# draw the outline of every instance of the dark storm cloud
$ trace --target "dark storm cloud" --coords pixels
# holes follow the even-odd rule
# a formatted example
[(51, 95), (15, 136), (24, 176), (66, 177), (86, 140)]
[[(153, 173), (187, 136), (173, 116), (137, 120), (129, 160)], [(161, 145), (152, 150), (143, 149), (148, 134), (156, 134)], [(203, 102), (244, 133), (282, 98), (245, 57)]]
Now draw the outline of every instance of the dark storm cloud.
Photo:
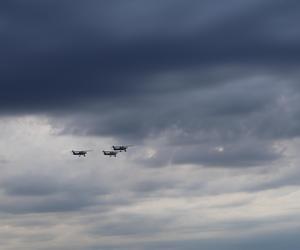
[[(149, 87), (140, 81), (144, 76), (169, 69), (179, 69), (197, 65), (205, 65), (229, 63), (268, 63), (273, 64), (298, 63), (298, 36), (293, 36), (294, 40), (277, 41), (269, 37), (265, 32), (272, 29), (275, 34), (285, 32), (285, 28), (291, 28), (290, 22), (298, 16), (291, 14), (299, 4), (294, 1), (288, 1), (284, 4), (280, 1), (271, 2), (265, 1), (252, 4), (248, 1), (244, 1), (242, 6), (238, 1), (231, 1), (224, 6), (222, 2), (192, 1), (168, 1), (162, 4), (132, 1), (127, 4), (117, 1), (108, 4), (92, 1), (88, 4), (82, 1), (26, 1), (12, 1), (2, 4), (2, 36), (6, 38), (7, 43), (2, 42), (1, 49), (4, 55), (1, 60), (5, 63), (1, 70), (2, 80), (1, 111), (10, 111), (14, 106), (16, 110), (30, 111), (28, 109), (49, 111), (59, 104), (69, 104), (76, 101), (88, 102), (92, 99), (124, 96), (133, 96), (144, 93)], [(276, 30), (273, 24), (274, 16), (280, 16), (284, 26)], [(284, 14), (289, 12), (289, 18)]]
[[(231, 130), (238, 130), (238, 123), (244, 123), (244, 128), (246, 125), (246, 120), (251, 120), (254, 115), (258, 112), (263, 112), (274, 105), (274, 108), (278, 108), (277, 99), (280, 97), (282, 90), (277, 84), (271, 83), (271, 79), (266, 82), (260, 80), (256, 81), (245, 77), (240, 77), (232, 83), (225, 82), (223, 86), (218, 87), (194, 88), (186, 88), (181, 90), (152, 95), (147, 94), (140, 96), (133, 97), (132, 101), (128, 100), (112, 100), (109, 105), (104, 103), (104, 108), (100, 105), (96, 106), (92, 106), (81, 113), (81, 107), (78, 108), (79, 117), (73, 125), (71, 121), (68, 125), (72, 128), (77, 124), (83, 134), (87, 129), (89, 134), (103, 134), (112, 135), (120, 133), (121, 134), (139, 137), (152, 132), (159, 132), (166, 129), (177, 127), (194, 132), (198, 129), (207, 130), (214, 128), (231, 128)], [(218, 72), (217, 68), (213, 73), (210, 68), (209, 72), (201, 72), (193, 77), (191, 81), (197, 82), (208, 81), (217, 82), (220, 75), (222, 75), (226, 78), (228, 73)], [(176, 74), (170, 80), (168, 76), (159, 78), (155, 82), (168, 85), (178, 83), (178, 78), (184, 82), (191, 80), (185, 74), (196, 74), (192, 71), (179, 73), (170, 72)], [(99, 111), (99, 116), (95, 115)], [(90, 121), (94, 121), (89, 126)], [(214, 74), (218, 75), (216, 78)]]
[[(290, 91), (292, 84), (299, 78), (289, 75), (299, 64), (299, 32), (297, 28), (299, 3), (295, 1), (227, 1), (226, 5), (221, 1), (142, 1), (113, 1), (106, 3), (95, 1), (19, 1), (1, 2), (1, 36), (7, 38), (0, 43), (2, 65), (0, 70), (1, 78), (0, 111), (4, 114), (27, 113), (44, 113), (53, 115), (56, 124), (62, 121), (62, 133), (90, 135), (111, 136), (121, 140), (141, 143), (146, 138), (158, 136), (174, 128), (181, 133), (169, 138), (170, 143), (199, 145), (200, 155), (179, 155), (178, 163), (198, 163), (208, 165), (255, 165), (276, 159), (280, 154), (272, 149), (272, 139), (299, 136), (299, 110), (293, 106), (298, 96)], [(221, 156), (210, 154), (210, 149), (225, 144), (232, 148)], [(237, 148), (244, 143), (249, 146), (248, 138), (252, 138), (253, 148), (245, 147)], [(280, 84), (281, 78), (289, 80), (284, 85)], [(289, 100), (285, 103), (280, 103), (284, 98)], [(273, 79), (263, 78), (272, 75)], [(291, 121), (287, 126), (286, 119)]]

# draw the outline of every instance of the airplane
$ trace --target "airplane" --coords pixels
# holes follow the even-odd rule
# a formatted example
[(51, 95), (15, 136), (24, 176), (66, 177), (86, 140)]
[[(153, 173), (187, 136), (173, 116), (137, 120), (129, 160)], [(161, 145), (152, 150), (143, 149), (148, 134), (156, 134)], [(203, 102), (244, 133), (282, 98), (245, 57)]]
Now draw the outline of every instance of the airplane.
[(118, 152), (116, 151), (106, 151), (104, 150), (102, 151), (104, 155), (107, 155), (111, 157), (113, 156), (116, 157)]
[(81, 156), (87, 157), (86, 156), (86, 154), (91, 151), (93, 150), (84, 150), (76, 151), (72, 150), (73, 155), (76, 155), (80, 157)]
[(112, 146), (113, 150), (121, 152), (124, 151), (126, 152), (128, 147), (132, 147), (134, 145), (120, 145), (116, 146), (118, 145), (114, 145)]

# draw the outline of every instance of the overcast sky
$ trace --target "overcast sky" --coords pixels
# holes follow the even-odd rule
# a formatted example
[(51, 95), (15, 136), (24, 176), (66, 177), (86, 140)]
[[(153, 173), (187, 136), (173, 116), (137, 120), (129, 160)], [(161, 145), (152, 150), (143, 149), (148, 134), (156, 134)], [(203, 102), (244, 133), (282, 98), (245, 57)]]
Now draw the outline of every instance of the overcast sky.
[[(196, 250), (295, 250), (300, 248), (299, 230), (300, 226), (300, 157), (298, 153), (300, 146), (300, 38), (299, 21), (300, 2), (292, 0), (135, 0), (86, 1), (80, 0), (5, 0), (0, 2), (0, 189), (0, 245), (3, 250)], [(101, 151), (117, 144), (135, 144), (116, 158), (105, 157)], [(86, 158), (73, 156), (70, 150), (93, 149)]]

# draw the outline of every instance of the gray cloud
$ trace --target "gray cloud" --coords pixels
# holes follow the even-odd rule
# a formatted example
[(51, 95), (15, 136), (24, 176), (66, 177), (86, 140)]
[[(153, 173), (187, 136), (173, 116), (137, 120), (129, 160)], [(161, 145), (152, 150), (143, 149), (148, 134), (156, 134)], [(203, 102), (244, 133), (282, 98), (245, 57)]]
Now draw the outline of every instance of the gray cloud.
[(185, 241), (176, 241), (154, 244), (149, 243), (149, 247), (144, 248), (146, 249), (154, 249), (152, 248), (161, 249), (187, 249), (192, 250), (202, 248), (206, 250), (223, 249), (251, 249), (256, 249), (261, 250), (270, 248), (279, 250), (287, 247), (291, 249), (296, 249), (299, 245), (299, 241), (294, 232), (280, 232), (272, 234), (264, 235), (246, 239), (238, 240), (228, 240), (220, 239), (216, 241), (212, 242), (208, 240), (197, 240), (193, 241), (189, 240)]
[[(281, 86), (279, 80), (269, 75), (256, 73), (256, 75), (240, 77), (231, 82), (225, 82), (220, 86), (214, 86), (202, 88), (188, 88), (179, 92), (162, 93), (158, 95), (147, 96), (143, 99), (137, 97), (134, 103), (124, 101), (112, 103), (112, 107), (106, 106), (108, 112), (104, 112), (100, 106), (97, 116), (97, 106), (84, 113), (80, 111), (67, 121), (64, 116), (62, 120), (62, 134), (67, 133), (82, 135), (92, 135), (113, 136), (124, 142), (136, 143), (139, 147), (146, 143), (149, 138), (162, 137), (165, 141), (155, 144), (159, 154), (168, 161), (175, 149), (174, 163), (197, 163), (205, 165), (248, 166), (253, 166), (271, 162), (281, 156), (281, 150), (272, 146), (275, 140), (298, 136), (298, 109), (296, 104), (299, 99), (298, 93), (292, 93), (292, 84)], [(206, 79), (213, 79), (213, 73), (204, 73), (204, 75), (200, 73), (193, 76), (193, 81), (202, 81)], [(171, 79), (166, 76), (159, 76), (157, 82), (176, 82), (176, 77)], [(217, 152), (216, 148), (224, 148), (223, 153)], [(177, 78), (184, 78), (184, 73)], [(153, 164), (156, 159), (151, 159)], [(229, 75), (226, 71), (223, 75)], [(163, 149), (167, 145), (169, 149)]]
[(96, 197), (100, 197), (109, 193), (108, 187), (107, 187), (102, 183), (97, 183), (91, 180), (87, 183), (77, 178), (70, 179), (41, 174), (20, 174), (22, 175), (13, 176), (2, 180), (1, 185), (4, 195), (1, 199), (2, 203), (0, 206), (0, 211), (11, 213), (34, 213), (55, 212), (74, 211), (79, 210), (85, 207), (102, 203), (96, 201)]
[(124, 236), (129, 235), (139, 236), (156, 234), (165, 230), (167, 230), (166, 225), (169, 225), (172, 219), (170, 218), (158, 218), (152, 217), (148, 218), (144, 216), (133, 215), (127, 214), (128, 215), (116, 216), (113, 221), (105, 222), (91, 229), (89, 233), (96, 235), (111, 235), (116, 236), (120, 235)]

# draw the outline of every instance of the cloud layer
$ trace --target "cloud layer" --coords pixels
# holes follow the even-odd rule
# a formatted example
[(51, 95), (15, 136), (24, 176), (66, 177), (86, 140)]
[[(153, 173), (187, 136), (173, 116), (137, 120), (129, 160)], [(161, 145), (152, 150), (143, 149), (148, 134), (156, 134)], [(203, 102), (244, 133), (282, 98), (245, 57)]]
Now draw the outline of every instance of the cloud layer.
[[(0, 54), (1, 91), (0, 96), (0, 217), (0, 242), (4, 250), (27, 249), (78, 249), (82, 250), (105, 249), (197, 249), (278, 249), (296, 249), (300, 242), (296, 236), (299, 229), (298, 221), (299, 187), (298, 153), (300, 128), (299, 51), (299, 2), (291, 0), (284, 1), (252, 0), (206, 1), (180, 0), (150, 1), (138, 0), (101, 2), (97, 1), (43, 0), (12, 0), (0, 2)], [(123, 153), (116, 159), (105, 158), (99, 153), (114, 144), (135, 144), (127, 153)], [(87, 158), (74, 158), (69, 150), (92, 149)]]

